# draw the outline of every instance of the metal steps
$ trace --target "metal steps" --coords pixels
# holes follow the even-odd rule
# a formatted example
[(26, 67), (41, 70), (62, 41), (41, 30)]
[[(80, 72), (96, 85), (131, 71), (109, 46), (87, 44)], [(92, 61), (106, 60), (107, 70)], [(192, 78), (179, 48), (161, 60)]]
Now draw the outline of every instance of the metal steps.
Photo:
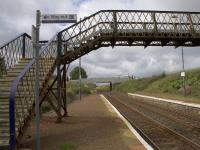
[[(19, 61), (19, 63), (12, 68), (8, 70), (6, 75), (1, 79), (0, 80), (0, 150), (8, 149), (9, 143), (10, 134), (9, 127), (9, 100), (11, 88), (13, 82), (19, 75), (24, 69), (27, 66), (31, 59), (23, 59)], [(18, 84), (18, 88), (15, 97), (15, 121), (16, 137), (18, 136), (19, 132), (23, 127), (24, 126), (24, 122), (26, 122), (26, 118), (28, 118), (30, 114), (31, 109), (33, 108), (34, 100), (34, 93), (35, 79), (34, 74), (35, 66), (32, 66), (31, 70), (32, 74), (28, 76), (25, 75), (24, 80), (26, 80)], [(55, 64), (55, 60), (54, 59), (46, 61), (45, 59), (41, 58), (40, 62), (43, 64), (40, 68), (40, 81), (39, 83), (41, 88), (47, 78), (47, 76), (48, 72), (52, 69), (54, 64)]]

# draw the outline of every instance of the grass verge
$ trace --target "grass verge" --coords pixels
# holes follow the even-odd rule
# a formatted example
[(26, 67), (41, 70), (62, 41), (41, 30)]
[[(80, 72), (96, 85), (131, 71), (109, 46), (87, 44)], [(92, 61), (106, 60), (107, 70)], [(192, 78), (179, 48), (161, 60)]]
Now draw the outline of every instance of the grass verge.
[(71, 150), (75, 148), (75, 145), (70, 143), (66, 144), (63, 144), (59, 146), (59, 150)]
[(175, 73), (167, 75), (163, 74), (158, 76), (154, 76), (152, 77), (126, 81), (118, 85), (115, 85), (113, 89), (116, 91), (128, 93), (136, 93), (143, 94), (151, 96), (155, 96), (160, 97), (174, 99), (190, 102), (200, 103), (200, 69), (192, 69), (194, 70), (190, 70), (186, 71), (186, 96), (183, 96), (183, 89), (182, 85), (183, 81), (181, 77), (180, 78), (180, 73)]

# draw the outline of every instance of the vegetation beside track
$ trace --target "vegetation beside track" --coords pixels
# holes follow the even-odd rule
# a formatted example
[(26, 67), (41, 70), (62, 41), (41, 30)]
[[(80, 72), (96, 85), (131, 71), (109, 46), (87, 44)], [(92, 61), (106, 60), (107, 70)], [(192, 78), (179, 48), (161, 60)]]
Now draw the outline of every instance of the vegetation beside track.
[(114, 85), (113, 90), (115, 91), (127, 93), (135, 93), (144, 94), (148, 95), (161, 97), (166, 98), (171, 98), (183, 100), (183, 99), (187, 101), (197, 102), (200, 97), (200, 69), (192, 69), (194, 70), (190, 70), (186, 71), (186, 96), (183, 96), (183, 89), (182, 85), (183, 81), (181, 77), (180, 78), (180, 73), (175, 73), (166, 75), (165, 73), (161, 74), (161, 75), (145, 78), (137, 79), (126, 81), (118, 85)]
[[(73, 81), (71, 81), (67, 83), (67, 92), (68, 96), (72, 97), (76, 97), (79, 93), (79, 82)], [(82, 95), (86, 95), (91, 94), (92, 90), (94, 90), (96, 86), (92, 84), (86, 84), (82, 83), (81, 85), (81, 89)]]
[[(78, 98), (79, 92), (79, 82), (77, 81), (71, 81), (67, 82), (67, 90), (66, 88), (67, 96), (67, 103), (71, 103), (74, 100)], [(90, 84), (86, 84), (82, 83), (81, 86), (82, 97), (83, 96), (85, 96), (91, 94), (92, 92), (96, 87), (96, 85)], [(42, 113), (45, 113), (50, 111), (51, 110), (52, 110), (51, 106), (45, 101), (43, 105), (42, 104), (41, 109)], [(55, 95), (56, 94), (56, 90), (54, 90)], [(53, 86), (56, 87), (56, 84)]]

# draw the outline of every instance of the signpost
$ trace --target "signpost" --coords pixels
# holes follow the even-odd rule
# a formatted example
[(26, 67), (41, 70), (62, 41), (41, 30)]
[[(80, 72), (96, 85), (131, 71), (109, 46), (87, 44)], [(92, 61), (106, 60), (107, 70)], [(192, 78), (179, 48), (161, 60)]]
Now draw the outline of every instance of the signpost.
[(34, 26), (32, 26), (32, 37), (33, 47), (35, 51), (35, 57), (36, 61), (35, 65), (36, 69), (35, 74), (35, 106), (36, 122), (36, 150), (40, 150), (40, 117), (39, 102), (40, 104), (39, 95), (39, 38), (40, 22), (40, 12), (41, 11), (37, 10), (36, 15), (36, 27)]
[(36, 13), (36, 27), (34, 26), (32, 26), (32, 39), (33, 47), (35, 51), (36, 66), (35, 79), (35, 105), (36, 123), (36, 150), (40, 150), (40, 114), (39, 105), (40, 101), (39, 94), (39, 51), (40, 47), (39, 42), (39, 35), (40, 27), (41, 23), (76, 23), (77, 21), (77, 15), (75, 14), (41, 14), (39, 10), (37, 10)]

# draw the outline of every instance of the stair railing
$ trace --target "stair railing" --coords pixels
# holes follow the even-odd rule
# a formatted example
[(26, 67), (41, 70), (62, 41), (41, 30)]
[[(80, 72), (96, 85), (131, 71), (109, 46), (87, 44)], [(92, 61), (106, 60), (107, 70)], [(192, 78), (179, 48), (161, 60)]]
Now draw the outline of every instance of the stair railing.
[(10, 68), (14, 67), (14, 65), (18, 64), (21, 59), (24, 58), (33, 58), (33, 51), (31, 42), (31, 38), (28, 34), (24, 33), (23, 33), (7, 43), (6, 43), (0, 47), (0, 56), (2, 64), (3, 64), (0, 69), (4, 70), (3, 71), (4, 76)]
[[(20, 128), (17, 131), (20, 135), (22, 131), (23, 133), (23, 128), (24, 128), (32, 113), (34, 105), (34, 101), (35, 95), (34, 93), (35, 89), (35, 78), (34, 80), (35, 74), (35, 58), (33, 58), (30, 62), (19, 75), (14, 81), (12, 84), (10, 97), (9, 100), (9, 111), (10, 133), (10, 150), (14, 150), (15, 149), (16, 137), (16, 128), (15, 126), (17, 122)], [(39, 63), (40, 68), (42, 68), (40, 71), (40, 76), (42, 77), (46, 77), (51, 75), (54, 69), (56, 63), (57, 49), (57, 35), (55, 35), (47, 44), (40, 49), (40, 53), (39, 54), (40, 58)], [(45, 85), (45, 83), (46, 79), (40, 79), (40, 91)], [(48, 64), (53, 64), (51, 65), (45, 65), (45, 63)], [(16, 105), (16, 103), (20, 103), (20, 105)]]

